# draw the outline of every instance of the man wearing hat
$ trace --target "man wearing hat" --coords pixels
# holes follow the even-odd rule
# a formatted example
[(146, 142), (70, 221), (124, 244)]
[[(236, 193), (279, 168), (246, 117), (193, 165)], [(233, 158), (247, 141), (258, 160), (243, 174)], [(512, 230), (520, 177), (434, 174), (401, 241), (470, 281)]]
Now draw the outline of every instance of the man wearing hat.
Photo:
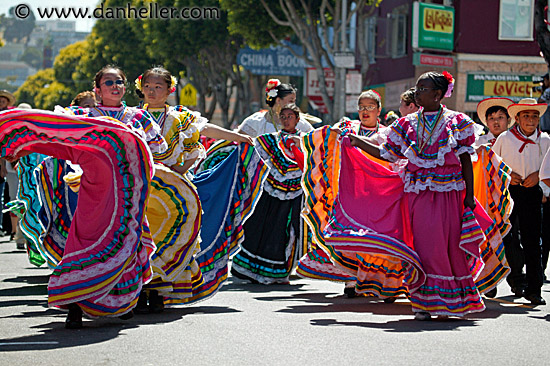
[(507, 98), (487, 98), (478, 103), (477, 109), (477, 113), (480, 120), (489, 130), (489, 132), (476, 138), (475, 146), (479, 146), (487, 144), (493, 145), (498, 136), (509, 128), (510, 122), (510, 118), (507, 109), (514, 102)]
[[(541, 210), (542, 192), (539, 184), (539, 172), (544, 156), (550, 149), (550, 135), (540, 132), (539, 127), (540, 116), (547, 110), (547, 104), (538, 104), (534, 98), (526, 98), (508, 107), (508, 114), (517, 122), (511, 129), (502, 133), (493, 145), (493, 149), (512, 170), (509, 190), (514, 203), (514, 207), (510, 219), (513, 226), (518, 225), (504, 239), (506, 257), (512, 273), (506, 278), (516, 296), (523, 296), (534, 305), (543, 305), (547, 303), (541, 296), (541, 290), (543, 283), (542, 254), (540, 242), (541, 232)], [(524, 276), (523, 272), (523, 262), (527, 268)]]
[(0, 90), (0, 111), (6, 110), (7, 109), (15, 104), (15, 98), (13, 94), (6, 90)]
[[(542, 90), (542, 93), (538, 100), (539, 103), (544, 103), (550, 106), (550, 78), (548, 72), (542, 76), (540, 81)], [(550, 108), (548, 108), (546, 112), (541, 116), (540, 121), (540, 130), (544, 132), (550, 133)]]

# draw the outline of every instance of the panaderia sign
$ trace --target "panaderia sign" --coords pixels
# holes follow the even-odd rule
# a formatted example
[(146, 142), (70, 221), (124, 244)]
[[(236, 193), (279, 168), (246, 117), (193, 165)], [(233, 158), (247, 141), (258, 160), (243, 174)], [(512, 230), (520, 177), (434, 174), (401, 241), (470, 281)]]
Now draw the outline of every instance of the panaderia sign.
[(467, 81), (466, 98), (466, 102), (478, 102), (486, 98), (493, 97), (506, 97), (517, 102), (522, 98), (531, 97), (538, 98), (541, 92), (533, 92), (532, 88), (541, 84), (536, 83), (541, 77), (530, 75), (500, 74), (468, 74)]
[(413, 32), (412, 43), (414, 49), (427, 49), (453, 51), (454, 47), (454, 8), (432, 4), (414, 2), (413, 7)]

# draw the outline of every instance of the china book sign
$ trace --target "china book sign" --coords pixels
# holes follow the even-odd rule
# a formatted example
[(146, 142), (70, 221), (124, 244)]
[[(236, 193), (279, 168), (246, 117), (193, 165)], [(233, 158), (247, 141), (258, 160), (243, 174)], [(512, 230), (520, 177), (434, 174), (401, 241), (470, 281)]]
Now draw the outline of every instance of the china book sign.
[(500, 74), (468, 74), (467, 79), (466, 102), (478, 102), (486, 98), (493, 97), (505, 97), (517, 102), (522, 98), (531, 97), (538, 98), (541, 93), (533, 91), (533, 87), (539, 86), (538, 81), (541, 77), (530, 75)]
[(424, 3), (414, 2), (413, 7), (413, 30), (412, 43), (414, 49), (427, 49), (452, 51), (454, 47), (454, 30), (455, 12), (453, 7)]

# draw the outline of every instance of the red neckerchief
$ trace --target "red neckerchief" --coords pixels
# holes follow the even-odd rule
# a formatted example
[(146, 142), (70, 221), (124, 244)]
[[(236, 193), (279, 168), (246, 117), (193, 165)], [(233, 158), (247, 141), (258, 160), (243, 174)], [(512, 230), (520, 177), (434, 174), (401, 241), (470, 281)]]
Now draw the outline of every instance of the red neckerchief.
[[(522, 153), (524, 149), (527, 144), (536, 144), (536, 142), (530, 139), (525, 137), (520, 131), (518, 127), (518, 125), (514, 125), (510, 130), (511, 133), (519, 140), (523, 143), (519, 150), (519, 153)], [(540, 134), (540, 130), (537, 130), (537, 138), (538, 138)]]

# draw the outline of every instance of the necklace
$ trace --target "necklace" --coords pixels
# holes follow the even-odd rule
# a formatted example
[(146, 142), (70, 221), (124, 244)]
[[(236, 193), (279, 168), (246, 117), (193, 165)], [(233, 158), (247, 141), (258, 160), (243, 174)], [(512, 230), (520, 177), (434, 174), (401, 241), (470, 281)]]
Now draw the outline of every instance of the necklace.
[[(161, 129), (163, 128), (165, 121), (167, 117), (167, 107), (165, 103), (164, 107), (164, 111), (162, 112), (150, 112), (149, 110), (149, 106), (147, 103), (144, 107), (145, 110), (150, 113), (153, 118), (158, 125), (159, 125)], [(158, 115), (158, 117), (154, 114), (158, 114), (156, 113), (162, 113)], [(161, 119), (162, 117), (162, 121)]]
[[(431, 146), (431, 140), (432, 136), (435, 131), (438, 124), (442, 117), (443, 113), (442, 114), (443, 110), (440, 104), (438, 112), (436, 116), (435, 121), (432, 128), (429, 132), (426, 127), (430, 124), (427, 119), (424, 115), (424, 111), (418, 111), (417, 136), (418, 142), (420, 142), (420, 146), (419, 150), (420, 154), (424, 149), (428, 143), (428, 141)], [(422, 124), (422, 132), (420, 135), (419, 130), (420, 124)], [(428, 132), (428, 134), (423, 141), (423, 137), (426, 132)]]
[[(280, 130), (274, 121), (274, 115), (272, 109), (270, 109), (268, 110), (269, 116), (269, 121), (273, 126), (276, 132)], [(266, 119), (267, 121), (267, 118)]]

